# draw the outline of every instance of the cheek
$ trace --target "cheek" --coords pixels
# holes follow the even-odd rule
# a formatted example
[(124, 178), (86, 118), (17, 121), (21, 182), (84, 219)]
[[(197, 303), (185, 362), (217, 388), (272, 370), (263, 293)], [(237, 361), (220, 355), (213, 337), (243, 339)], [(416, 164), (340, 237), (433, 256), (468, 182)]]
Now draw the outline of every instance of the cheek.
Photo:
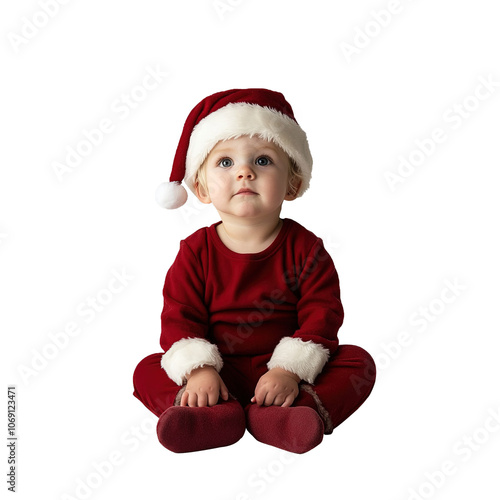
[(227, 180), (220, 176), (209, 176), (208, 180), (207, 178), (207, 183), (209, 191), (211, 195), (212, 196), (216, 196), (225, 190), (227, 184)]
[(288, 179), (287, 177), (282, 175), (283, 174), (279, 174), (275, 176), (274, 181), (270, 186), (272, 185), (272, 191), (278, 196), (285, 195), (288, 189)]

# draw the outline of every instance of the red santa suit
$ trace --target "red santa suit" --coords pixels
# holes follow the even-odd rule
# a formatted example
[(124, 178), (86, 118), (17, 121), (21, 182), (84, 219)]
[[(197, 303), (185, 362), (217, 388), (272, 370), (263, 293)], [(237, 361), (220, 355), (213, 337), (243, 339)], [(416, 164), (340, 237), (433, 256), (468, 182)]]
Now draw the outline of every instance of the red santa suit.
[(312, 401), (324, 424), (324, 433), (328, 434), (358, 408), (371, 392), (375, 377), (375, 368), (371, 356), (358, 346), (339, 345), (337, 335), (343, 316), (337, 272), (330, 256), (324, 248), (322, 240), (293, 220), (285, 218), (279, 233), (271, 245), (259, 253), (239, 254), (226, 247), (218, 236), (216, 228), (220, 222), (198, 230), (181, 242), (178, 254), (166, 277), (164, 289), (164, 306), (161, 318), (161, 346), (164, 352), (150, 355), (139, 364), (134, 375), (134, 395), (158, 416), (178, 401), (188, 373), (201, 366), (213, 366), (220, 374), (230, 392), (244, 407), (250, 404), (258, 380), (269, 368), (280, 367), (301, 377), (300, 391), (294, 405)]
[[(370, 355), (360, 347), (338, 344), (337, 333), (343, 319), (338, 279), (334, 265), (319, 238), (292, 220), (284, 219), (279, 233), (271, 245), (263, 251), (252, 254), (239, 254), (228, 249), (217, 236), (217, 224), (199, 230), (181, 242), (179, 252), (166, 277), (162, 318), (161, 346), (164, 352), (150, 355), (138, 364), (134, 374), (134, 395), (159, 417), (158, 432), (160, 442), (173, 451), (184, 452), (229, 445), (237, 441), (247, 428), (258, 441), (299, 453), (307, 452), (359, 407), (372, 391), (376, 369)], [(166, 209), (176, 209), (187, 201), (187, 193), (182, 183), (195, 193), (198, 172), (210, 152), (218, 142), (245, 135), (274, 142), (287, 156), (301, 180), (293, 197), (301, 197), (309, 186), (312, 170), (312, 158), (306, 136), (283, 94), (268, 89), (252, 88), (227, 90), (207, 96), (193, 108), (186, 119), (175, 155), (169, 180), (158, 187), (155, 199)], [(222, 401), (211, 407), (188, 407), (179, 405), (188, 373), (201, 366), (214, 366), (232, 395), (231, 401)], [(274, 367), (280, 367), (300, 377), (299, 392), (292, 407), (250, 405), (259, 378)]]

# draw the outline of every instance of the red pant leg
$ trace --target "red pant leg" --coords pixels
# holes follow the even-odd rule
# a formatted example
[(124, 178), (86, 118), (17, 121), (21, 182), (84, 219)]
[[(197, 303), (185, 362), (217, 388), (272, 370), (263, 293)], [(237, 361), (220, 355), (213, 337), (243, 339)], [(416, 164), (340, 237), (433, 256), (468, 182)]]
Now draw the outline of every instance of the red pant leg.
[(313, 385), (301, 384), (301, 392), (294, 405), (301, 405), (301, 393), (304, 400), (306, 397), (305, 392), (314, 397), (325, 422), (325, 434), (329, 434), (361, 406), (371, 392), (375, 381), (376, 373), (375, 363), (369, 353), (357, 346), (351, 345), (340, 345), (323, 370), (316, 379)]
[[(161, 359), (164, 353), (156, 353), (148, 356), (139, 363), (135, 370), (133, 378), (134, 386), (134, 395), (152, 412), (159, 416), (169, 407), (174, 405), (175, 400), (181, 388), (167, 376), (166, 372), (161, 366)], [(249, 404), (256, 384), (261, 374), (265, 373), (266, 368), (260, 366), (254, 367), (256, 357), (243, 356), (235, 359), (224, 357), (224, 364), (220, 374), (232, 397), (238, 400), (244, 406)], [(258, 358), (261, 365), (263, 364), (260, 358), (266, 358), (262, 356)], [(271, 357), (270, 353), (267, 358)]]
[(168, 408), (173, 405), (176, 397), (181, 387), (171, 380), (161, 366), (161, 359), (164, 353), (157, 353), (148, 356), (141, 361), (136, 368), (133, 376), (134, 390), (134, 396), (138, 398), (144, 405), (158, 417)]

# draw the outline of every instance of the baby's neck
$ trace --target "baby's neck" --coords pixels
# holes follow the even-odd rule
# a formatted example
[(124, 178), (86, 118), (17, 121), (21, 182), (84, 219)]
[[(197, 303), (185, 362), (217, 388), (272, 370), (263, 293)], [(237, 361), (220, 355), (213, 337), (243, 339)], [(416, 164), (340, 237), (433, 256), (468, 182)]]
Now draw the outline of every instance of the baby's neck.
[(225, 246), (237, 253), (257, 253), (262, 251), (270, 246), (278, 234), (282, 226), (283, 222), (278, 216), (277, 221), (275, 218), (261, 222), (255, 222), (235, 223), (227, 220), (218, 225), (216, 229), (219, 237)]

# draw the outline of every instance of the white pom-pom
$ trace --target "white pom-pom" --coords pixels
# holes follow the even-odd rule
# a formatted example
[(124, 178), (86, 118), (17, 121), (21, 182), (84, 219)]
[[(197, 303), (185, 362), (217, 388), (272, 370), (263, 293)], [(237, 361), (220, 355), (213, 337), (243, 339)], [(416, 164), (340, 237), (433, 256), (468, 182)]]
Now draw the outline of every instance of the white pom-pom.
[(169, 209), (175, 209), (185, 204), (187, 200), (188, 194), (186, 190), (181, 183), (177, 182), (165, 182), (158, 186), (155, 195), (157, 203), (164, 208)]

